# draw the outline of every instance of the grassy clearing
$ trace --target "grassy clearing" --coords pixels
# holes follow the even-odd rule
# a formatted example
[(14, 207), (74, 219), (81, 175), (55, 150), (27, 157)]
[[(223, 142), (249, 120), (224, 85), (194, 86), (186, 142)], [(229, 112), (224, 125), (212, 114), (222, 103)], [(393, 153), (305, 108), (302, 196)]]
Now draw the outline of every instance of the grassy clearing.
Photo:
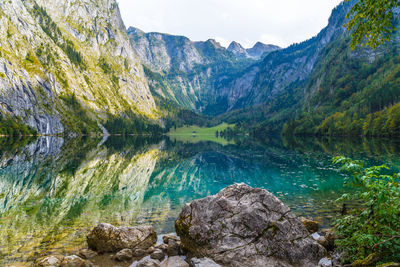
[(177, 141), (187, 142), (191, 143), (195, 143), (203, 141), (209, 141), (219, 143), (223, 145), (234, 144), (233, 140), (229, 141), (221, 137), (216, 137), (216, 132), (223, 131), (229, 127), (233, 128), (234, 124), (223, 123), (217, 126), (206, 128), (201, 127), (197, 126), (187, 126), (175, 129), (173, 129), (167, 134), (171, 139), (175, 139)]

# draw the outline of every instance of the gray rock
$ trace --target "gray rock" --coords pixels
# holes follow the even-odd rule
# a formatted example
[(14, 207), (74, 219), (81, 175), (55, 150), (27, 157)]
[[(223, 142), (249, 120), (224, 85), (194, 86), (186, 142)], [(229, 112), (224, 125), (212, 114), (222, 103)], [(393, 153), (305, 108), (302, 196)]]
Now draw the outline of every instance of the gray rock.
[(194, 267), (220, 267), (222, 266), (216, 263), (212, 260), (208, 258), (192, 258), (191, 261), (191, 266)]
[(185, 260), (178, 256), (174, 256), (169, 258), (161, 264), (161, 267), (189, 267), (189, 265)]
[(63, 260), (61, 264), (62, 267), (90, 267), (94, 265), (90, 262), (81, 258), (80, 257), (75, 255), (70, 255), (72, 256), (67, 256), (63, 258)]
[(170, 234), (166, 234), (168, 235), (164, 235), (163, 238), (163, 242), (166, 244), (168, 244), (168, 242), (171, 238), (172, 239), (176, 241), (180, 241), (180, 238), (178, 236)]
[(43, 257), (36, 260), (35, 262), (35, 266), (40, 267), (57, 267), (61, 266), (61, 264), (64, 258), (64, 256), (56, 255), (52, 255), (44, 257)]
[(184, 207), (175, 225), (176, 230), (184, 247), (195, 257), (209, 257), (221, 265), (246, 267), (267, 266), (290, 266), (294, 265), (305, 266), (315, 266), (326, 253), (325, 249), (309, 236), (309, 232), (297, 217), (277, 198), (266, 190), (252, 188), (243, 184), (235, 184), (224, 189), (216, 195), (197, 200)]
[(326, 258), (323, 258), (319, 261), (318, 266), (325, 267), (332, 267), (332, 260), (329, 259), (325, 257)]
[(153, 259), (143, 259), (137, 263), (136, 266), (137, 267), (160, 267), (160, 261)]
[(134, 257), (139, 257), (139, 258), (149, 255), (148, 251), (147, 250), (139, 249), (136, 249), (132, 250), (132, 253)]
[(180, 241), (177, 241), (173, 239), (169, 239), (168, 242), (167, 252), (168, 256), (178, 256), (180, 253)]
[(316, 233), (314, 233), (310, 236), (315, 240), (317, 241), (321, 236), (320, 234), (315, 232)]
[(157, 235), (152, 226), (123, 227), (118, 228), (113, 226), (109, 224), (100, 224), (91, 230), (87, 236), (88, 247), (98, 252), (116, 252), (126, 248), (132, 249), (136, 248), (145, 250), (149, 248), (155, 244), (157, 240)]
[(167, 253), (168, 247), (168, 245), (166, 244), (160, 244), (158, 245), (154, 248), (159, 249), (160, 249), (165, 253)]
[(150, 258), (160, 260), (160, 262), (163, 258), (164, 260), (165, 254), (161, 249), (157, 249), (151, 253)]
[(119, 261), (129, 261), (133, 258), (133, 254), (131, 249), (124, 249), (120, 251), (113, 257), (114, 260)]

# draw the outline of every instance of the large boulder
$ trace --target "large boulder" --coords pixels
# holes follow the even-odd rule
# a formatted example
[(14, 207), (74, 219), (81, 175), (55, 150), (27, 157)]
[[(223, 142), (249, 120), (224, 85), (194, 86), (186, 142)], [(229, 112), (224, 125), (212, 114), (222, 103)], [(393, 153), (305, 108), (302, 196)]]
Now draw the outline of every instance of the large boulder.
[(89, 248), (96, 251), (101, 253), (108, 252), (117, 252), (123, 249), (141, 249), (145, 250), (149, 248), (155, 244), (157, 240), (157, 235), (152, 226), (123, 227), (118, 228), (111, 225), (102, 223), (97, 226), (88, 233), (87, 237), (87, 241)]
[(224, 189), (216, 195), (197, 200), (185, 206), (175, 224), (177, 234), (180, 236), (183, 246), (194, 256), (199, 258), (208, 257), (224, 266), (240, 267), (273, 266), (315, 266), (326, 253), (325, 249), (309, 236), (309, 232), (297, 217), (277, 198), (266, 190), (252, 188), (244, 184), (235, 184)]

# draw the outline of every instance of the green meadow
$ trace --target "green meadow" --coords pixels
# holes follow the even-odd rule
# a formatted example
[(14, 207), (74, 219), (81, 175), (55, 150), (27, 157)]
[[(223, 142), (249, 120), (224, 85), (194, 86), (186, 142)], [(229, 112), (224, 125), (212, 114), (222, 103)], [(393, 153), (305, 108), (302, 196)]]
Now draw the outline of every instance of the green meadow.
[(229, 141), (224, 138), (216, 136), (216, 131), (220, 132), (223, 131), (229, 127), (233, 128), (236, 125), (224, 123), (213, 127), (186, 126), (175, 129), (171, 129), (171, 131), (167, 134), (171, 139), (175, 139), (177, 141), (181, 141), (187, 143), (194, 143), (204, 141), (209, 141), (219, 143), (223, 145), (234, 144), (234, 141), (232, 140)]

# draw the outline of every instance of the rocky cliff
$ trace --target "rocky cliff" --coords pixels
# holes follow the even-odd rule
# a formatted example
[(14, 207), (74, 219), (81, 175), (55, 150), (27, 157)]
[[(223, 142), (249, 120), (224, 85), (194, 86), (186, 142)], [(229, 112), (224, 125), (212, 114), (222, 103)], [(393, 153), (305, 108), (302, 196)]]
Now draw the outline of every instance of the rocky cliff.
[(203, 111), (205, 106), (209, 105), (210, 92), (213, 91), (214, 85), (224, 79), (228, 75), (244, 68), (253, 62), (248, 59), (238, 57), (233, 53), (220, 45), (219, 43), (212, 39), (202, 42), (194, 42), (187, 38), (182, 36), (177, 36), (160, 33), (146, 33), (136, 28), (130, 27), (128, 33), (132, 45), (138, 53), (145, 66), (147, 76), (150, 81), (150, 85), (154, 94), (174, 101), (180, 105), (189, 108), (199, 111)]
[(256, 63), (240, 74), (236, 74), (231, 76), (228, 81), (215, 87), (213, 94), (215, 98), (214, 102), (220, 105), (225, 105), (225, 111), (229, 111), (255, 105), (265, 104), (273, 100), (278, 93), (286, 90), (295, 83), (303, 81), (309, 77), (317, 62), (321, 57), (321, 53), (325, 47), (345, 32), (343, 25), (345, 21), (345, 17), (351, 5), (342, 3), (338, 7), (334, 9), (330, 18), (328, 26), (321, 31), (317, 36), (302, 43), (293, 45), (287, 48), (273, 52), (268, 55), (260, 62)]
[(66, 1), (22, 0), (0, 1), (0, 98), (1, 114), (17, 116), (43, 134), (54, 134), (66, 132), (79, 132), (83, 130), (91, 132), (100, 132), (99, 124), (105, 122), (110, 115), (119, 115), (126, 112), (131, 112), (155, 119), (156, 107), (141, 65), (130, 44), (115, 0), (70, 0)]
[(234, 41), (229, 45), (228, 50), (229, 51), (233, 52), (237, 57), (242, 58), (247, 58), (260, 59), (270, 53), (274, 51), (282, 49), (279, 46), (271, 45), (264, 44), (260, 42), (257, 42), (252, 48), (246, 49), (239, 43)]

